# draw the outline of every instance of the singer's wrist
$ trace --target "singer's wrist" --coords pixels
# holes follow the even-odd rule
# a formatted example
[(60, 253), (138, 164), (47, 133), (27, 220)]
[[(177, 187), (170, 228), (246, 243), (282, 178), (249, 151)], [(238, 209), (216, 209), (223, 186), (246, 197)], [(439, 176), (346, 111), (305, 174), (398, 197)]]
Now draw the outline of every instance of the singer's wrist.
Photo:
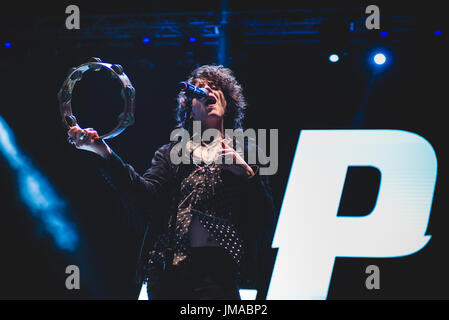
[(105, 140), (102, 140), (98, 142), (99, 146), (96, 150), (96, 153), (100, 156), (105, 159), (109, 158), (112, 154), (112, 149), (103, 141)]

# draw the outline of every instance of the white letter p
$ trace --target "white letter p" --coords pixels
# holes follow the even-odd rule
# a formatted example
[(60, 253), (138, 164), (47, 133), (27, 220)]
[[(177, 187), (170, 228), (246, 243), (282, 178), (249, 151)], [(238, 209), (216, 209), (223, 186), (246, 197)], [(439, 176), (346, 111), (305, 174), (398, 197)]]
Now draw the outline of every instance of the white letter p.
[[(437, 173), (437, 160), (432, 146), (423, 138), (413, 133), (397, 130), (303, 130), (300, 135), (272, 246), (279, 249), (267, 297), (269, 299), (326, 299), (335, 257), (398, 257), (412, 254), (423, 248), (430, 241), (430, 236), (425, 234), (430, 214)], [(361, 217), (341, 217), (337, 215), (348, 166), (374, 166), (382, 173), (376, 206), (369, 215)]]

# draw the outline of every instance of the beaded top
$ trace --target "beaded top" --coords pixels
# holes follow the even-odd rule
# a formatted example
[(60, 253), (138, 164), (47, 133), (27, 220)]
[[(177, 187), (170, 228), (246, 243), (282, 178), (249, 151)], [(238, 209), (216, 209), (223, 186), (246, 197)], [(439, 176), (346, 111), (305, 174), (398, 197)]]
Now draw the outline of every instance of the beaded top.
[[(222, 142), (229, 143), (229, 140), (218, 138), (206, 145), (202, 140), (201, 145), (195, 144), (190, 140), (187, 147), (193, 161), (190, 172), (181, 182), (179, 189), (179, 196), (177, 200), (177, 209), (175, 234), (171, 236), (174, 240), (174, 250), (173, 265), (177, 265), (183, 261), (188, 261), (190, 254), (192, 232), (198, 232), (198, 229), (192, 230), (192, 220), (198, 219), (200, 226), (209, 236), (207, 246), (215, 245), (224, 248), (236, 264), (240, 264), (243, 254), (243, 243), (238, 230), (232, 221), (233, 205), (238, 203), (238, 194), (242, 192), (233, 185), (226, 184), (223, 178), (224, 166), (216, 163), (220, 156), (222, 148)], [(150, 264), (157, 262), (164, 262), (163, 253), (153, 250), (150, 254)], [(168, 246), (171, 226), (170, 224), (168, 232), (160, 235), (159, 242)]]

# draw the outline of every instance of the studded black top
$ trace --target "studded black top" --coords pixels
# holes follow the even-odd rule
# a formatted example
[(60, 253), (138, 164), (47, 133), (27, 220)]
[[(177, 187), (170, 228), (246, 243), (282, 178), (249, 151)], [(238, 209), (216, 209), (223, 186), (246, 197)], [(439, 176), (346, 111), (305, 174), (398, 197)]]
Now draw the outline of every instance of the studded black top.
[(197, 218), (200, 223), (200, 228), (207, 230), (212, 241), (225, 249), (228, 254), (232, 257), (236, 264), (240, 263), (243, 247), (239, 232), (232, 222), (232, 201), (235, 199), (233, 190), (229, 190), (224, 183), (221, 174), (222, 168), (217, 165), (198, 165), (181, 183), (180, 188), (181, 200), (178, 205), (178, 210), (175, 237), (175, 251), (173, 264), (175, 265), (189, 256), (190, 239), (192, 230), (190, 226), (193, 218)]
[[(100, 170), (105, 178), (120, 194), (140, 208), (148, 222), (147, 229), (141, 251), (138, 274), (150, 278), (150, 284), (157, 283), (158, 274), (169, 264), (174, 265), (189, 261), (191, 246), (220, 246), (230, 255), (238, 269), (249, 260), (254, 260), (253, 256), (264, 235), (271, 239), (274, 219), (274, 209), (268, 186), (262, 177), (258, 175), (258, 166), (251, 165), (256, 175), (250, 178), (237, 176), (227, 170), (225, 166), (213, 163), (198, 163), (174, 165), (170, 160), (171, 143), (163, 146), (156, 152), (150, 168), (141, 176), (129, 165), (123, 162), (115, 152), (110, 158), (100, 160)], [(192, 232), (201, 232), (202, 229), (208, 238), (202, 242), (197, 240), (192, 242)]]

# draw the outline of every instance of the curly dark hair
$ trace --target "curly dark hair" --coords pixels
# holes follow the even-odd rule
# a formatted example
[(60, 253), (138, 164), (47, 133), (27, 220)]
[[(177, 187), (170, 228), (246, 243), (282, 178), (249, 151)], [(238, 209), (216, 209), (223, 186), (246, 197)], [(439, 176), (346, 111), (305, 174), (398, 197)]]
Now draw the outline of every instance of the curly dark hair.
[[(222, 90), (227, 103), (227, 105), (224, 117), (224, 129), (236, 129), (243, 128), (243, 124), (244, 112), (246, 108), (246, 101), (242, 92), (243, 91), (242, 87), (236, 80), (232, 70), (221, 65), (204, 65), (193, 70), (187, 81), (193, 84), (195, 80), (203, 79), (202, 80), (210, 81)], [(178, 95), (177, 99), (178, 105), (175, 111), (175, 117), (179, 127), (181, 127), (183, 123), (185, 112), (187, 106), (188, 100), (182, 90)], [(191, 128), (192, 119), (187, 119), (186, 127)]]

